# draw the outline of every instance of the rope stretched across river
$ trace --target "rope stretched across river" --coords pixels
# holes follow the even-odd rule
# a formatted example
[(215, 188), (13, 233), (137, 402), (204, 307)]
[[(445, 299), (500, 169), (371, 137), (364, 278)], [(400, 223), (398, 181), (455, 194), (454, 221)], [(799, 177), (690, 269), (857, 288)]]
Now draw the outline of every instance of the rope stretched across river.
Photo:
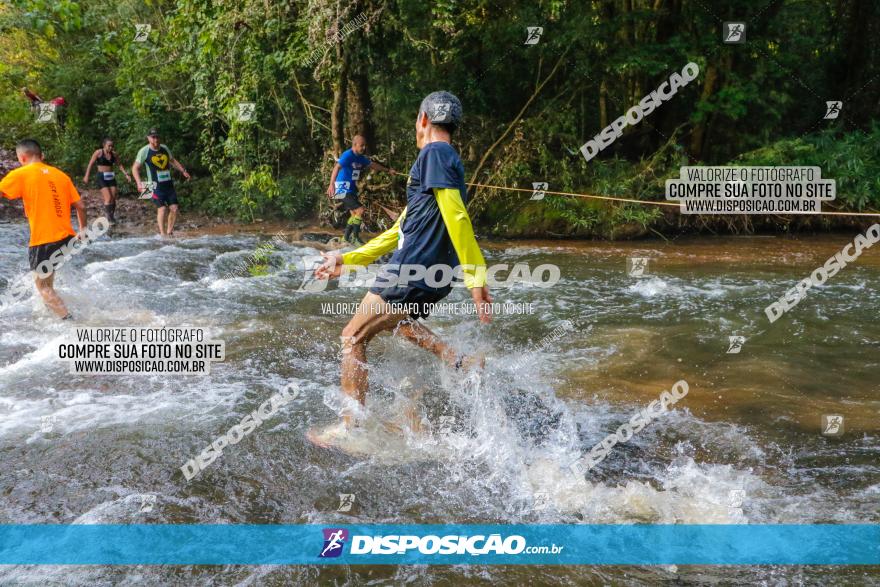
[[(567, 196), (583, 198), (624, 202), (647, 205), (680, 207), (680, 203), (646, 200), (589, 194), (584, 194), (569, 192), (564, 192), (545, 190), (538, 190), (546, 194)], [(810, 215), (859, 216), (867, 216), (880, 217), (880, 212), (849, 212), (822, 211), (809, 214)], [(535, 189), (520, 188), (505, 186), (499, 186), (476, 183), (471, 183), (465, 182), (467, 186), (482, 188), (534, 193)]]

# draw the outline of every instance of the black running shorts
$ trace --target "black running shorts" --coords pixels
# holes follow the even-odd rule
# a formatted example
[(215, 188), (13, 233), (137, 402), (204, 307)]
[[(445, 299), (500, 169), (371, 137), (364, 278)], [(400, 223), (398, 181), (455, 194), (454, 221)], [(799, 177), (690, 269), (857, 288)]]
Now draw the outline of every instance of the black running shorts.
[[(75, 237), (69, 236), (58, 241), (29, 247), (29, 264), (32, 271), (36, 271), (38, 266), (45, 261), (48, 262), (51, 255), (63, 247)], [(49, 266), (51, 270), (51, 262)]]

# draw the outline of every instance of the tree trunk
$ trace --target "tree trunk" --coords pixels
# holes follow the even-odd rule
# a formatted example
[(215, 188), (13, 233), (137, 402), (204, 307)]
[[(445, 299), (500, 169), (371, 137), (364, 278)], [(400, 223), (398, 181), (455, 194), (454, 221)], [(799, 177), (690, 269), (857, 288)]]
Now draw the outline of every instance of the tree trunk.
[[(703, 118), (696, 124), (691, 135), (690, 152), (691, 158), (698, 160), (702, 159), (704, 142), (708, 121), (708, 115), (704, 114)], [(710, 100), (714, 93), (716, 83), (718, 79), (718, 69), (714, 62), (708, 62), (706, 70), (700, 102)]]
[(837, 94), (828, 98), (843, 100), (844, 126), (850, 130), (867, 125), (871, 118), (872, 102), (880, 85), (877, 81), (878, 73), (871, 68), (871, 39), (876, 38), (870, 29), (872, 24), (876, 24), (877, 12), (877, 5), (868, 1), (858, 1), (847, 4), (845, 15), (837, 14), (844, 19), (839, 51), (842, 66), (832, 73), (832, 79), (836, 78), (839, 84)]
[(367, 74), (361, 70), (351, 75), (348, 86), (348, 108), (349, 128), (352, 136), (359, 134), (363, 136), (366, 142), (369, 153), (374, 154), (376, 146), (375, 141), (375, 126), (373, 120), (373, 106), (369, 90), (369, 82)]
[(339, 63), (339, 70), (337, 74), (337, 79), (334, 89), (333, 103), (331, 113), (331, 126), (333, 145), (333, 155), (338, 158), (341, 153), (345, 150), (346, 140), (345, 142), (344, 123), (346, 101), (348, 85), (348, 72), (349, 68), (347, 52), (343, 50), (343, 45), (340, 41), (336, 47), (337, 62)]

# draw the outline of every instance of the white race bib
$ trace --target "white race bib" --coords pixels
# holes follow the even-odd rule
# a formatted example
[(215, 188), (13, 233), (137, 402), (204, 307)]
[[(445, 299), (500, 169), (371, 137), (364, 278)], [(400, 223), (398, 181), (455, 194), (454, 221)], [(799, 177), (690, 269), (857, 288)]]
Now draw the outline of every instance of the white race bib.
[(171, 170), (157, 170), (157, 182), (164, 182), (171, 181)]
[(361, 171), (360, 169), (353, 169), (352, 171), (352, 175), (351, 179), (354, 181), (360, 180), (359, 179)]
[(115, 172), (109, 171), (111, 172), (102, 172), (104, 181), (108, 181), (113, 180), (115, 176)]
[(346, 181), (337, 181), (335, 183), (336, 195), (338, 196), (340, 195), (344, 197), (346, 193), (350, 188), (350, 182)]

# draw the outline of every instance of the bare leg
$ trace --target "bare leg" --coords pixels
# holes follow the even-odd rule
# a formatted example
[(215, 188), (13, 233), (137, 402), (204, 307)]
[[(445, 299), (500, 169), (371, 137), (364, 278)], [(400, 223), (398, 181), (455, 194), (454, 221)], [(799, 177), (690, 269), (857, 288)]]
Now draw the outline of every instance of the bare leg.
[[(357, 342), (355, 336), (347, 334), (348, 330), (344, 330), (342, 336), (341, 382), (342, 392), (364, 405), (368, 388), (368, 372), (366, 354), (366, 341)], [(343, 419), (350, 424), (351, 417), (346, 414)]]
[[(368, 391), (368, 374), (366, 358), (366, 345), (375, 335), (384, 330), (392, 330), (398, 322), (406, 318), (403, 314), (394, 314), (386, 313), (388, 306), (377, 294), (367, 293), (353, 316), (342, 332), (341, 388), (344, 394), (363, 405)], [(326, 447), (332, 445), (334, 436), (340, 433), (338, 424), (330, 427), (309, 430), (306, 435), (313, 444)], [(346, 407), (342, 412), (342, 428), (346, 429), (354, 425), (354, 414)]]
[(402, 408), (402, 425), (395, 422), (389, 422), (385, 424), (386, 429), (399, 432), (403, 430), (402, 426), (406, 426), (412, 432), (418, 434), (422, 432), (422, 420), (418, 405), (424, 392), (424, 389), (419, 389), (412, 393), (408, 394), (403, 403)]
[[(390, 307), (379, 295), (367, 293), (353, 316), (342, 332), (341, 388), (345, 395), (364, 405), (368, 389), (368, 371), (366, 348), (369, 341), (379, 333), (388, 330), (405, 337), (419, 346), (436, 354), (451, 366), (458, 368), (467, 367), (478, 364), (482, 367), (484, 360), (482, 355), (460, 356), (427, 328), (410, 319), (407, 314), (390, 314)], [(306, 434), (315, 445), (328, 446), (333, 442), (321, 430), (313, 429)], [(407, 410), (406, 416), (412, 421), (411, 426), (414, 431), (418, 431), (420, 427), (416, 422), (417, 414), (416, 409)], [(349, 427), (353, 424), (354, 414), (343, 410), (342, 421), (345, 427)]]
[(167, 208), (166, 206), (162, 206), (158, 208), (157, 215), (157, 221), (160, 235), (165, 236), (165, 219)]
[[(367, 293), (360, 304), (357, 311), (342, 332), (341, 388), (344, 393), (364, 406), (368, 387), (368, 373), (366, 353), (366, 345), (377, 334), (385, 330), (392, 330), (400, 321), (406, 319), (405, 315), (385, 313), (384, 310), (387, 305), (377, 294)], [(343, 419), (347, 424), (351, 424), (351, 414), (344, 414)]]
[(54, 290), (54, 274), (51, 274), (45, 278), (36, 277), (35, 281), (37, 289), (47, 306), (57, 315), (61, 318), (65, 318), (69, 313), (63, 301)]
[(399, 324), (394, 333), (400, 335), (421, 348), (429, 351), (433, 353), (450, 366), (455, 366), (459, 354), (451, 347), (445, 343), (430, 330), (422, 324), (414, 320), (408, 320)]
[(451, 347), (445, 343), (427, 327), (415, 320), (408, 320), (399, 324), (393, 333), (403, 337), (420, 347), (433, 353), (450, 366), (459, 369), (463, 368), (467, 370), (477, 365), (481, 370), (485, 364), (485, 358), (483, 354), (465, 355), (460, 355)]
[(417, 403), (414, 401), (406, 408), (405, 413), (406, 421), (409, 428), (413, 433), (418, 434), (422, 433), (423, 429), (422, 424), (422, 420)]
[(172, 235), (174, 230), (178, 209), (178, 205), (173, 203), (170, 207), (168, 218), (168, 223), (167, 234)]
[[(418, 346), (435, 354), (450, 366), (458, 368), (478, 364), (482, 367), (484, 360), (481, 355), (462, 357), (453, 348), (446, 344), (425, 326), (405, 315), (385, 313), (381, 310), (386, 304), (379, 295), (368, 293), (362, 301), (357, 311), (342, 333), (341, 387), (344, 393), (364, 406), (368, 387), (368, 374), (366, 352), (367, 343), (377, 334), (385, 330), (393, 330), (395, 334), (403, 336)], [(349, 424), (352, 418), (347, 415), (342, 418)]]
[(111, 192), (111, 188), (106, 187), (102, 187), (100, 190), (102, 195), (103, 202), (106, 207), (113, 203), (113, 200)]

